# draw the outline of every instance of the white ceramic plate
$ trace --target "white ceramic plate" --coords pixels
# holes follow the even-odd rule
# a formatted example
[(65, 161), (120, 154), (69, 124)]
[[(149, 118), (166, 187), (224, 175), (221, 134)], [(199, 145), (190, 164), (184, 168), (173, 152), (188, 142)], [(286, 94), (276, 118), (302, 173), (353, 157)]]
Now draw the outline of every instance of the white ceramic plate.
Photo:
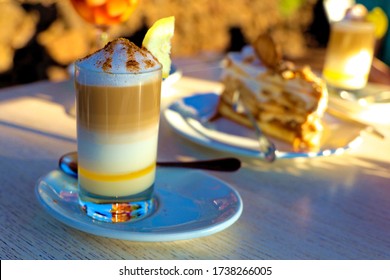
[(355, 119), (362, 122), (373, 124), (377, 124), (388, 125), (390, 117), (390, 87), (386, 85), (368, 83), (364, 89), (353, 92), (344, 91), (342, 90), (338, 92), (333, 91), (329, 91), (329, 102), (328, 106), (342, 116), (344, 116)]
[(156, 211), (145, 219), (133, 222), (117, 223), (109, 223), (97, 221), (85, 215), (78, 205), (77, 180), (56, 169), (38, 180), (35, 190), (39, 202), (50, 215), (67, 225), (90, 234), (112, 238), (136, 241), (171, 241), (196, 238), (210, 235), (219, 232), (232, 225), (241, 216), (243, 205), (239, 193), (232, 187), (219, 179), (200, 171), (185, 171), (174, 168), (157, 168), (155, 188), (156, 204)]
[[(178, 133), (188, 139), (199, 144), (221, 151), (233, 153), (239, 155), (260, 158), (264, 157), (258, 150), (258, 143), (252, 130), (228, 120), (224, 118), (219, 118), (212, 122), (204, 121), (210, 118), (215, 112), (219, 96), (214, 93), (201, 93), (180, 99), (171, 104), (164, 112), (165, 117), (173, 129)], [(346, 122), (326, 114), (324, 117), (324, 132), (321, 140), (320, 149), (314, 152), (297, 152), (293, 150), (291, 145), (279, 140), (270, 137), (277, 147), (277, 158), (317, 157), (343, 153), (347, 150), (360, 144), (362, 139), (360, 138), (361, 127), (354, 126), (351, 122)]]

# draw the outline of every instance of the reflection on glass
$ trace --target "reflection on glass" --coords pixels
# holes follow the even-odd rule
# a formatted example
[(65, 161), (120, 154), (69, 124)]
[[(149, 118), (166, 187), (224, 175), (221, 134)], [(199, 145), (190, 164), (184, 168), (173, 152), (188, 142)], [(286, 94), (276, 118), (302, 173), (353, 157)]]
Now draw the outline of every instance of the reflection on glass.
[(102, 47), (110, 40), (108, 30), (110, 26), (121, 23), (126, 21), (134, 11), (137, 5), (138, 0), (70, 0), (77, 13), (86, 21), (96, 26), (98, 30), (98, 35), (96, 45), (96, 50)]

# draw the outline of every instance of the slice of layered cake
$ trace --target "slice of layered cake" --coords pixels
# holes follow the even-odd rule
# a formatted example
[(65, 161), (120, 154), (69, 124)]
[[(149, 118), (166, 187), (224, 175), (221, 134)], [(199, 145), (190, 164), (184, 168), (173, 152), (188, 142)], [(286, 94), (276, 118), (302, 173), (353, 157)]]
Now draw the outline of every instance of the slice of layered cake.
[(322, 118), (327, 106), (327, 92), (324, 82), (312, 72), (308, 65), (300, 69), (290, 62), (283, 61), (277, 47), (269, 36), (260, 36), (253, 46), (246, 46), (242, 51), (228, 54), (222, 76), (224, 87), (217, 110), (217, 114), (251, 128), (251, 123), (243, 110), (236, 106), (236, 100), (237, 92), (255, 117), (259, 125), (265, 134), (291, 143), (295, 151), (314, 150), (319, 146), (323, 129)]

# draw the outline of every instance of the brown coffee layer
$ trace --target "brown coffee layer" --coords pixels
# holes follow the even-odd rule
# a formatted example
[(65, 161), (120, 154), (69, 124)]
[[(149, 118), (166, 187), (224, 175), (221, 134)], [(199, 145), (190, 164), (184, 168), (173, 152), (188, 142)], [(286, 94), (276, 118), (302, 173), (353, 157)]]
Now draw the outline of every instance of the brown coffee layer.
[(113, 87), (84, 85), (76, 82), (77, 109), (78, 125), (84, 129), (99, 132), (110, 132), (117, 133), (142, 131), (157, 124), (159, 120), (160, 110), (160, 100), (161, 82), (155, 81), (139, 86)]

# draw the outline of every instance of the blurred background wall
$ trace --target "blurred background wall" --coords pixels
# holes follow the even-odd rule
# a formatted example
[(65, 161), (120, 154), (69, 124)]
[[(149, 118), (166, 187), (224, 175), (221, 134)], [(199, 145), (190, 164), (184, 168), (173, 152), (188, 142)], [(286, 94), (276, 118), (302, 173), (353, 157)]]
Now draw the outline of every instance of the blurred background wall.
[[(326, 38), (328, 30), (326, 26), (314, 24), (322, 18), (316, 0), (195, 0), (139, 0), (138, 6), (127, 22), (112, 28), (112, 37), (126, 37), (140, 45), (147, 28), (157, 19), (171, 15), (176, 16), (176, 27), (171, 56), (177, 57), (195, 55), (202, 53), (221, 53), (232, 50), (239, 50), (245, 44), (251, 41), (259, 34), (265, 31), (270, 31), (275, 40), (281, 45), (285, 55), (292, 57), (300, 57), (307, 47), (324, 44), (323, 39), (309, 34), (311, 29), (322, 34)], [(58, 80), (67, 78), (67, 66), (75, 60), (88, 54), (95, 39), (95, 28), (82, 20), (75, 12), (68, 0), (0, 0), (0, 87), (31, 82), (43, 79)], [(318, 15), (313, 17), (315, 11)]]

